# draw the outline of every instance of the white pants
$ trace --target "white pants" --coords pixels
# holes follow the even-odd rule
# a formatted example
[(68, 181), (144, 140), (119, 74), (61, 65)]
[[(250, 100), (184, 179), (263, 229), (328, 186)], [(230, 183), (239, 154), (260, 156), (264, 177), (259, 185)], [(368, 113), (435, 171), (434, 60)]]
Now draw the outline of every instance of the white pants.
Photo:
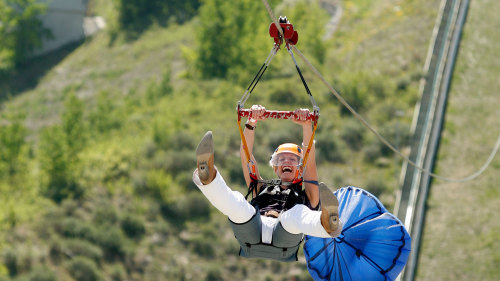
[[(231, 190), (227, 185), (218, 171), (215, 179), (207, 185), (203, 185), (199, 180), (197, 168), (193, 174), (193, 181), (210, 202), (216, 208), (225, 215), (233, 222), (238, 224), (247, 222), (255, 215), (256, 210), (245, 198), (240, 192)], [(272, 234), (279, 221), (285, 230), (293, 234), (297, 234), (302, 233), (307, 235), (325, 238), (331, 238), (332, 236), (326, 232), (321, 223), (321, 211), (316, 211), (310, 210), (306, 205), (298, 204), (292, 208), (283, 212), (276, 218), (261, 216), (262, 222), (262, 242), (267, 243), (271, 243)], [(342, 228), (340, 227), (333, 236), (340, 234)]]

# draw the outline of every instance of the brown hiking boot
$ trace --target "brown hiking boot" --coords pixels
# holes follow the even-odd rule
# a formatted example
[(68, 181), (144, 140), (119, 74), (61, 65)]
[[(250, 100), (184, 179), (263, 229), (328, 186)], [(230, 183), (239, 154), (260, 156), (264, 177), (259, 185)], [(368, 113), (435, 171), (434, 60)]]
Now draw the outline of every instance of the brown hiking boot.
[(338, 200), (331, 190), (322, 182), (319, 185), (320, 196), (321, 208), (322, 212), (321, 217), (321, 223), (324, 228), (332, 237), (335, 237), (339, 234), (336, 234), (340, 225), (339, 215), (338, 211), (338, 207), (339, 203)]
[(197, 161), (198, 175), (202, 183), (206, 185), (212, 182), (215, 178), (216, 174), (216, 170), (214, 166), (214, 152), (212, 132), (208, 131), (204, 136), (200, 142), (196, 150)]

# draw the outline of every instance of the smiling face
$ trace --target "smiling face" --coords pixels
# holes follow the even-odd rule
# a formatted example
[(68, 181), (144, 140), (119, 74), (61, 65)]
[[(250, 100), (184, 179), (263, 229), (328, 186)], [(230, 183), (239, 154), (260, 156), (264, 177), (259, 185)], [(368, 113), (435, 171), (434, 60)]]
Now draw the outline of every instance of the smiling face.
[(277, 157), (277, 162), (275, 167), (274, 165), (274, 170), (278, 177), (284, 182), (291, 182), (295, 179), (295, 175), (300, 161), (300, 158), (296, 155), (292, 153), (280, 153)]

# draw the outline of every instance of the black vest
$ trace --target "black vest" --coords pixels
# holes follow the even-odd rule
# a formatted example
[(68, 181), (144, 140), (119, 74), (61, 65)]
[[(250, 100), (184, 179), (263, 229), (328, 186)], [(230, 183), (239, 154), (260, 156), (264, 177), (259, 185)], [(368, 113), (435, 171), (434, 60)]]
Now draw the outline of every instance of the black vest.
[(290, 209), (297, 204), (306, 204), (306, 198), (305, 193), (302, 189), (302, 180), (289, 184), (286, 189), (282, 188), (280, 180), (272, 180), (270, 181), (264, 181), (256, 197), (252, 199), (250, 203), (255, 207), (259, 209), (262, 215), (271, 210), (275, 210), (279, 213), (286, 210)]

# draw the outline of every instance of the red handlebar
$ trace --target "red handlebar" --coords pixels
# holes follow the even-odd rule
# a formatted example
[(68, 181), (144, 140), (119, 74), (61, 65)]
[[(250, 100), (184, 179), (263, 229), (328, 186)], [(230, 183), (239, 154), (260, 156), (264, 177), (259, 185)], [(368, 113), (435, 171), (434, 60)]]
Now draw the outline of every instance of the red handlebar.
[[(264, 113), (264, 117), (268, 118), (281, 119), (292, 119), (294, 116), (296, 119), (297, 115), (292, 111), (282, 111), (270, 110), (266, 110)], [(249, 117), (251, 113), (251, 109), (239, 109), (237, 114), (241, 117)], [(312, 112), (310, 113), (309, 113), (306, 119), (307, 120), (315, 121), (320, 116)]]

